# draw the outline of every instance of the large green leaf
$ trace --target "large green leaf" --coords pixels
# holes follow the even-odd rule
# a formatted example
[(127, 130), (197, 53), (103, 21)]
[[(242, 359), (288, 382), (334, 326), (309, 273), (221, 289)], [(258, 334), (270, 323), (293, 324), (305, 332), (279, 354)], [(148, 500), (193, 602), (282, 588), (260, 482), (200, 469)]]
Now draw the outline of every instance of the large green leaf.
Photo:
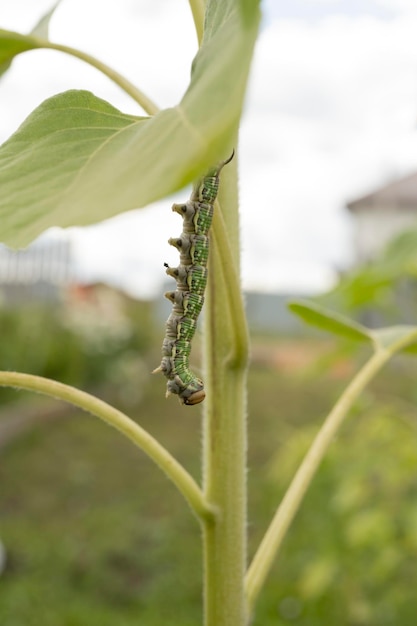
[(250, 23), (256, 13), (257, 9), (257, 2), (253, 0), (239, 0), (242, 19), (246, 22)]
[[(0, 198), (1, 240), (12, 246), (24, 246), (47, 227), (89, 224), (128, 210), (144, 206), (178, 189), (194, 179), (219, 159), (227, 156), (236, 137), (259, 19), (258, 12), (250, 24), (244, 23), (236, 0), (208, 1), (205, 35), (202, 46), (194, 61), (191, 83), (180, 104), (147, 119), (124, 115), (108, 104), (86, 92), (70, 91), (45, 101), (0, 149)], [(21, 43), (22, 49), (29, 44), (22, 36)]]
[[(83, 223), (82, 212), (87, 210), (86, 203), (78, 203), (75, 198), (72, 208), (69, 202), (63, 210), (66, 192), (70, 194), (71, 187), (77, 189), (77, 178), (82, 170), (107, 141), (115, 138), (127, 128), (134, 126), (139, 133), (142, 127), (149, 124), (148, 118), (142, 119), (124, 115), (106, 102), (97, 98), (88, 92), (73, 91), (50, 98), (34, 111), (13, 137), (0, 148), (0, 189), (1, 239), (7, 243), (24, 244), (51, 225), (67, 226), (76, 223)], [(93, 221), (95, 216), (89, 215), (87, 221)], [(95, 219), (101, 219), (99, 212)]]

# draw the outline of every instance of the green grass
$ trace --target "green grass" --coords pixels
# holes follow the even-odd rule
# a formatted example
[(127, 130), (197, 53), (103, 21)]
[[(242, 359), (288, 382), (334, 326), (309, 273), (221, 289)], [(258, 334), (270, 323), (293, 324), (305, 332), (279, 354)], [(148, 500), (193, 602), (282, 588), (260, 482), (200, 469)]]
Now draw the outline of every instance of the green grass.
[[(0, 624), (6, 626), (161, 626), (194, 626), (201, 623), (200, 529), (179, 494), (152, 463), (120, 435), (91, 416), (76, 414), (71, 418), (43, 425), (18, 438), (0, 453), (0, 536), (8, 552), (8, 564), (0, 580)], [(390, 367), (360, 402), (321, 469), (289, 535), (261, 601), (253, 626), (278, 626), (292, 623), (300, 626), (343, 625), (413, 626), (417, 609), (415, 559), (417, 546), (417, 485), (415, 369)], [(251, 553), (256, 546), (304, 450), (344, 383), (317, 371), (311, 376), (292, 375), (269, 367), (253, 365), (250, 378), (249, 529)], [(164, 379), (151, 376), (148, 388), (133, 417), (159, 438), (199, 479), (200, 427), (198, 412), (180, 406), (174, 399), (164, 400)]]

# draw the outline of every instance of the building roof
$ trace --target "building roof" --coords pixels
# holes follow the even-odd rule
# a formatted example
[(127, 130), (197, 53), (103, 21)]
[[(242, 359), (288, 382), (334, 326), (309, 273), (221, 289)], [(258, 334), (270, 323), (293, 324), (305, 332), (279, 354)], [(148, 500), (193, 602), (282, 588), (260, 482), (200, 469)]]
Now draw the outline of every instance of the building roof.
[(417, 211), (417, 172), (412, 174), (384, 186), (374, 192), (348, 203), (347, 207), (350, 211), (355, 212), (367, 208), (375, 207), (376, 209), (385, 207), (396, 208), (403, 208)]

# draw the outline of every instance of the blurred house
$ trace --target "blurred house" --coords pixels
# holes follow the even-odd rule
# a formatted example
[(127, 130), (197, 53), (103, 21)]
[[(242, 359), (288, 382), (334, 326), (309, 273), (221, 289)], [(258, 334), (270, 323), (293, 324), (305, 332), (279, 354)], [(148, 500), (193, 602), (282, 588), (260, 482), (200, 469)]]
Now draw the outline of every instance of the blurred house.
[(417, 172), (384, 186), (369, 194), (347, 204), (347, 208), (352, 214), (354, 222), (354, 234), (355, 260), (356, 264), (363, 264), (375, 258), (392, 238), (410, 227), (417, 225)]
[(0, 302), (7, 305), (23, 303), (29, 300), (56, 300), (61, 298), (63, 292), (69, 285), (73, 277), (74, 266), (71, 245), (69, 241), (61, 239), (49, 239), (44, 237), (37, 240), (24, 250), (12, 250), (0, 244)]

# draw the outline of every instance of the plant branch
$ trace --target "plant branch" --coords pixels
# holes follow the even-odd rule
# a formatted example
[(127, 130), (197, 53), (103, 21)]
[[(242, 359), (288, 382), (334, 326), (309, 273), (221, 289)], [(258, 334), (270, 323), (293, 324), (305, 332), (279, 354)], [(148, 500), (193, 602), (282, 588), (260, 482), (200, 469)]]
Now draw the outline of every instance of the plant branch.
[(199, 486), (181, 464), (157, 441), (146, 431), (135, 422), (118, 410), (101, 400), (87, 393), (67, 385), (42, 377), (21, 373), (0, 371), (0, 386), (4, 386), (33, 391), (62, 400), (98, 417), (121, 432), (154, 461), (161, 468), (182, 494), (188, 502), (192, 510), (200, 520), (214, 518), (213, 508), (208, 505)]
[(233, 335), (231, 342), (230, 354), (228, 356), (228, 364), (232, 367), (239, 367), (243, 362), (246, 366), (249, 349), (249, 338), (241, 291), (238, 276), (233, 258), (224, 220), (220, 205), (217, 200), (216, 203), (212, 226), (212, 233), (215, 249), (219, 257), (222, 274), (225, 281), (228, 287), (226, 294), (229, 316), (232, 321), (231, 327)]
[(94, 67), (105, 75), (136, 101), (147, 114), (151, 115), (156, 115), (159, 111), (158, 106), (147, 96), (133, 84), (122, 75), (91, 55), (69, 46), (54, 43), (41, 39), (37, 39), (43, 48), (52, 49), (60, 51), (75, 57), (85, 62)]
[(393, 350), (377, 350), (361, 369), (348, 386), (326, 419), (300, 466), (283, 499), (255, 555), (246, 575), (246, 590), (249, 607), (253, 609), (259, 593), (272, 566), (274, 560), (288, 529), (319, 466), (334, 437), (347, 415), (353, 403), (366, 386), (392, 355)]

